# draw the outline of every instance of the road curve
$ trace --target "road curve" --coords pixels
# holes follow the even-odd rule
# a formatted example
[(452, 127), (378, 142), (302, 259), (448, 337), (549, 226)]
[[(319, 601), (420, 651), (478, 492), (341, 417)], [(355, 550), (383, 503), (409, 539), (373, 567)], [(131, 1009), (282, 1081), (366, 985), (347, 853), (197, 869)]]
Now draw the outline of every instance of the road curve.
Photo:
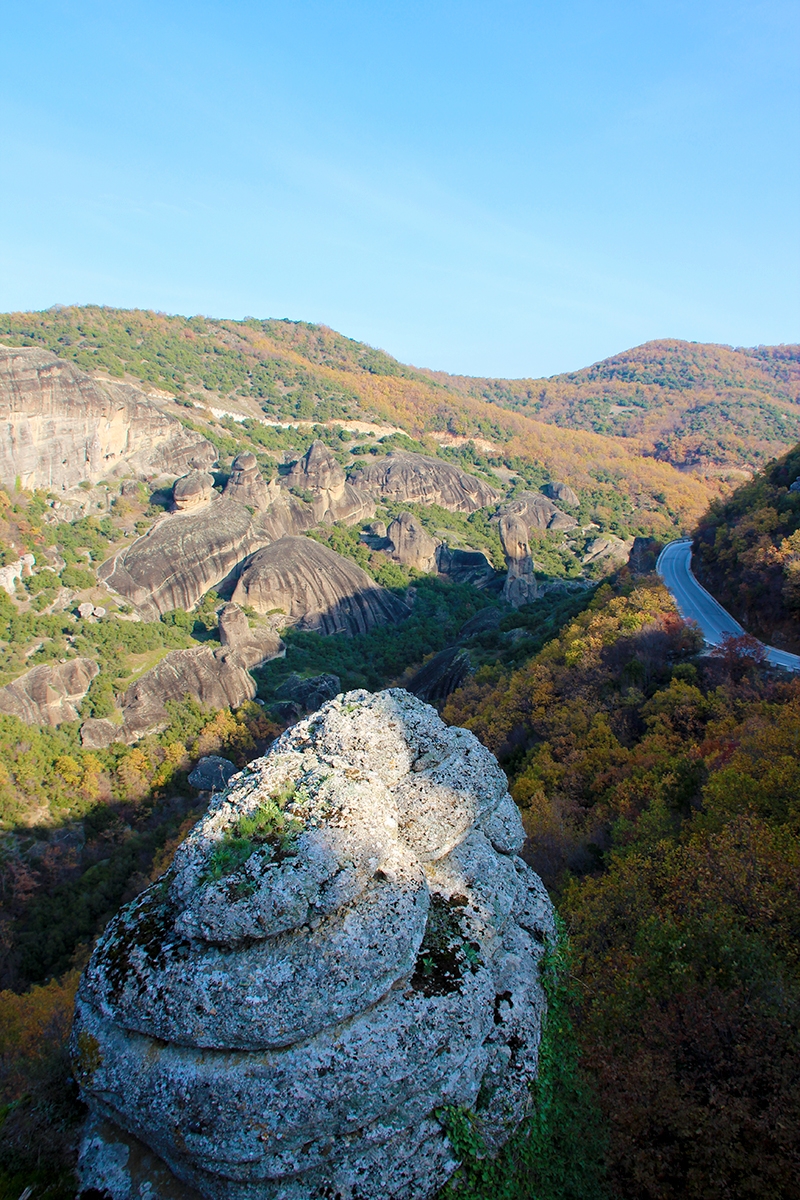
[[(681, 539), (668, 544), (661, 553), (656, 564), (656, 570), (675, 599), (679, 611), (685, 620), (692, 620), (698, 624), (708, 645), (718, 647), (726, 636), (741, 636), (747, 631), (732, 617), (696, 579), (691, 570), (691, 539)], [(800, 656), (765, 645), (767, 661), (790, 671), (800, 671)]]

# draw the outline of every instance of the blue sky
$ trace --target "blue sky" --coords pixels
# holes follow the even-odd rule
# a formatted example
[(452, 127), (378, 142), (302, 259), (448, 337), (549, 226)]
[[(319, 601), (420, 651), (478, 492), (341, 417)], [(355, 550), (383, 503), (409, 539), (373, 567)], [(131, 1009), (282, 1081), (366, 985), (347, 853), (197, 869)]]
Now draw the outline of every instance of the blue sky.
[(748, 345), (800, 340), (799, 77), (800, 11), (795, 3), (724, 0), (489, 2), (306, 0), (212, 3), (159, 0), (13, 4), (0, 0), (0, 310), (43, 308), (55, 303), (97, 303), (212, 316), (282, 316), (322, 322), (415, 364), (462, 373), (535, 376), (573, 369), (653, 337), (674, 337)]

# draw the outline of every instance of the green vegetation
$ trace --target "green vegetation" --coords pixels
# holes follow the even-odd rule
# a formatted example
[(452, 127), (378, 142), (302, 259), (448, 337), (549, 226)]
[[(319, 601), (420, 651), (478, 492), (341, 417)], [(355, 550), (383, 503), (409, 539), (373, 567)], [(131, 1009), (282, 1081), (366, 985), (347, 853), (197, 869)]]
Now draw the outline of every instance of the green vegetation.
[(294, 818), (287, 818), (283, 810), (288, 802), (293, 799), (297, 791), (293, 784), (265, 800), (254, 812), (239, 817), (233, 826), (226, 831), (210, 857), (207, 870), (207, 879), (216, 881), (239, 870), (258, 847), (268, 846), (276, 862), (292, 853), (298, 835), (302, 828), (301, 823)]
[(780, 459), (769, 464), (762, 473), (740, 488), (725, 502), (715, 503), (701, 521), (695, 539), (695, 566), (702, 580), (723, 605), (736, 615), (745, 628), (764, 640), (800, 652), (800, 492), (788, 490), (800, 475), (800, 449), (799, 445)]

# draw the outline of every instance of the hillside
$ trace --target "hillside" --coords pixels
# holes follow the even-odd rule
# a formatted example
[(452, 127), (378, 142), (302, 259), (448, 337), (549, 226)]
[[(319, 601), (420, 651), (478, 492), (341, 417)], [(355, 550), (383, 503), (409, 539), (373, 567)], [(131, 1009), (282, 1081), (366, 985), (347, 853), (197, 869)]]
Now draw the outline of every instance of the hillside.
[[(394, 427), (460, 455), (471, 439), (486, 464), (521, 472), (529, 485), (538, 486), (550, 479), (563, 480), (590, 495), (602, 521), (614, 520), (633, 534), (688, 529), (718, 491), (719, 483), (657, 459), (655, 446), (616, 430), (598, 431), (590, 420), (529, 411), (523, 404), (514, 412), (496, 402), (503, 389), (482, 388), (481, 382), (434, 375), (404, 366), (386, 354), (320, 326), (288, 321), (220, 321), (199, 317), (188, 319), (147, 312), (87, 307), (0, 316), (0, 344), (45, 347), (86, 370), (141, 383), (175, 395), (185, 410), (195, 407), (199, 421), (203, 410), (271, 422), (379, 423), (384, 434)], [(770, 443), (783, 450), (800, 432), (790, 400), (782, 401), (788, 424), (783, 442), (770, 424)], [(503, 381), (508, 394), (530, 390), (532, 381)], [(727, 417), (712, 416), (717, 428)]]
[(649, 342), (578, 371), (541, 379), (501, 380), (434, 375), (436, 379), (471, 396), (479, 396), (495, 404), (568, 429), (582, 429), (635, 441), (643, 453), (698, 474), (735, 478), (736, 471), (747, 471), (783, 451), (800, 436), (800, 345), (740, 349), (667, 339)]
[(800, 649), (800, 484), (800, 445), (738, 489), (726, 501), (714, 503), (699, 524), (694, 546), (694, 569), (704, 584), (747, 630), (770, 644), (796, 652)]

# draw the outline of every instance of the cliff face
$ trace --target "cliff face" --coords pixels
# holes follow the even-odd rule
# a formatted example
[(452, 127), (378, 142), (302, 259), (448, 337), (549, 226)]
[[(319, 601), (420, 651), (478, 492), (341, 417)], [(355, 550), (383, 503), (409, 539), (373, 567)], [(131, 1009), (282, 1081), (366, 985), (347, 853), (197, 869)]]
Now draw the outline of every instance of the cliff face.
[(94, 482), (125, 470), (148, 476), (164, 473), (182, 474), (192, 467), (207, 468), (217, 459), (213, 445), (152, 405), (141, 390), (129, 384), (99, 382), (48, 351), (32, 348), (20, 349), (0, 346), (0, 479), (12, 485), (18, 476), (24, 488), (64, 491), (86, 480)]
[(343, 633), (350, 635), (366, 632), (375, 625), (400, 621), (408, 615), (408, 610), (393, 594), (376, 584), (357, 564), (309, 538), (285, 537), (258, 552), (245, 566), (233, 596), (234, 603), (249, 606), (262, 613), (279, 610), (286, 615), (286, 623), (325, 634)]
[(181, 847), (167, 875), (111, 920), (80, 983), (73, 1036), (74, 1070), (91, 1113), (81, 1154), (82, 1184), (118, 1199), (147, 1194), (179, 1195), (181, 1183), (211, 1200), (301, 1200), (330, 1195), (367, 1200), (422, 1200), (436, 1192), (458, 1165), (437, 1113), (448, 1104), (474, 1109), (477, 1128), (492, 1149), (504, 1142), (525, 1112), (536, 1068), (544, 999), (538, 971), (546, 937), (553, 934), (552, 908), (539, 879), (518, 856), (524, 834), (501, 769), (469, 731), (444, 726), (433, 710), (404, 691), (342, 695), (285, 733), (268, 753), (234, 777)]

